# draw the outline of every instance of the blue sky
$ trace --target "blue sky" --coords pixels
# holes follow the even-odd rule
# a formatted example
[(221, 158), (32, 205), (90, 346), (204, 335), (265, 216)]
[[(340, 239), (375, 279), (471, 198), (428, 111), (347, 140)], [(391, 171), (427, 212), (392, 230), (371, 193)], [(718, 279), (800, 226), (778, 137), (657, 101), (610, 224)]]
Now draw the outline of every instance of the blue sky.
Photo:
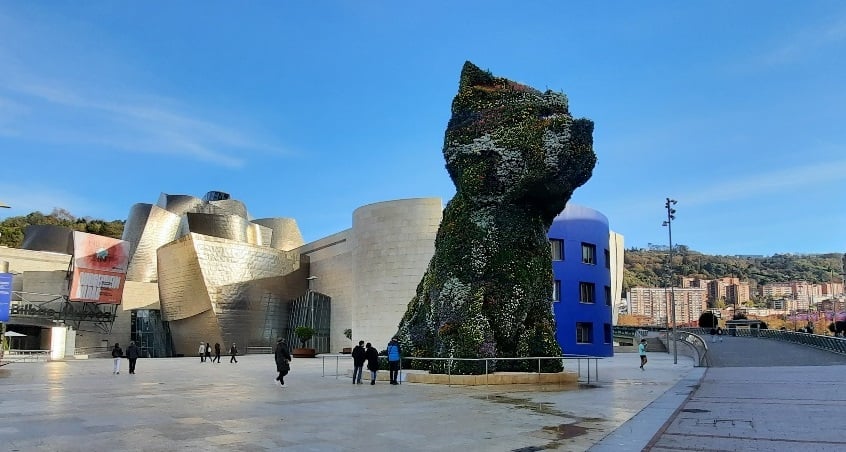
[(293, 217), (307, 242), (350, 227), (353, 209), (373, 202), (418, 197), (451, 198), (455, 190), (443, 167), (443, 136), (462, 63), (467, 59), (495, 73), (542, 89), (562, 90), (569, 96), (572, 115), (593, 118), (598, 162), (591, 180), (570, 201), (600, 210), (631, 247), (667, 243), (663, 204), (667, 196), (678, 200), (673, 241), (712, 254), (759, 254), (844, 251), (846, 177), (846, 4), (840, 1), (578, 2), (437, 1), (205, 2), (0, 2), (0, 200), (13, 207), (0, 213), (4, 217), (63, 207), (77, 216), (124, 220), (134, 202), (155, 203), (160, 192), (201, 196), (208, 190), (225, 190), (245, 203), (254, 217)]

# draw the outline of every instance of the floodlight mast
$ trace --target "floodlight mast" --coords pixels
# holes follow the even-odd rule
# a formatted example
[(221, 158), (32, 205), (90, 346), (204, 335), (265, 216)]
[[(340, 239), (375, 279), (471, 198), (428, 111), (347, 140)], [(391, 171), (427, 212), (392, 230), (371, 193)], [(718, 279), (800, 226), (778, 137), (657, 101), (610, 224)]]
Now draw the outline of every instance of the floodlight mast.
[(677, 204), (677, 201), (668, 197), (666, 198), (665, 207), (667, 211), (667, 220), (661, 224), (668, 228), (669, 245), (668, 262), (668, 282), (671, 292), (671, 319), (672, 325), (671, 329), (673, 353), (675, 365), (678, 361), (676, 330), (676, 305), (674, 293), (672, 266), (673, 249), (672, 234), (672, 222), (675, 218), (676, 210), (672, 207)]

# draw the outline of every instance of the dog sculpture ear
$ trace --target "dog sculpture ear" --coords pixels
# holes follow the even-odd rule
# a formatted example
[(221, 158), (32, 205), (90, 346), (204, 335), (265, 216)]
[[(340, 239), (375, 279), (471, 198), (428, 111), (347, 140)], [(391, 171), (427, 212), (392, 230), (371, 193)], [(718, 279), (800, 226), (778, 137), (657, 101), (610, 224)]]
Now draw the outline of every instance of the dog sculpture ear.
[(459, 86), (459, 90), (461, 90), (475, 86), (491, 86), (494, 82), (494, 76), (489, 72), (481, 69), (469, 61), (466, 61), (463, 66), (460, 77)]

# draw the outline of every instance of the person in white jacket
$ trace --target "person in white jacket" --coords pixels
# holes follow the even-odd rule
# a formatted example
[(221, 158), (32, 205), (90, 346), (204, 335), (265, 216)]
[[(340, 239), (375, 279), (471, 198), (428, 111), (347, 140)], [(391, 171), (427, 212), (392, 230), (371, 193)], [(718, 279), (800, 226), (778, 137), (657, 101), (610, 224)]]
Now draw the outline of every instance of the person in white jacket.
[(199, 350), (198, 351), (201, 361), (201, 362), (205, 362), (205, 356), (206, 346), (204, 342), (200, 342)]

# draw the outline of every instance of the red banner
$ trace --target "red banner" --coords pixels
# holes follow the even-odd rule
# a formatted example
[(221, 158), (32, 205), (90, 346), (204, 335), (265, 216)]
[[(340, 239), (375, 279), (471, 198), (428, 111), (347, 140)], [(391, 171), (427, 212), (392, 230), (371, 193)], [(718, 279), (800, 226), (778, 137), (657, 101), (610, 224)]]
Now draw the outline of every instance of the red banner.
[(75, 231), (73, 235), (74, 251), (74, 268), (69, 297), (70, 301), (82, 301), (117, 304), (121, 303), (125, 277), (129, 261), (129, 243), (121, 240)]

